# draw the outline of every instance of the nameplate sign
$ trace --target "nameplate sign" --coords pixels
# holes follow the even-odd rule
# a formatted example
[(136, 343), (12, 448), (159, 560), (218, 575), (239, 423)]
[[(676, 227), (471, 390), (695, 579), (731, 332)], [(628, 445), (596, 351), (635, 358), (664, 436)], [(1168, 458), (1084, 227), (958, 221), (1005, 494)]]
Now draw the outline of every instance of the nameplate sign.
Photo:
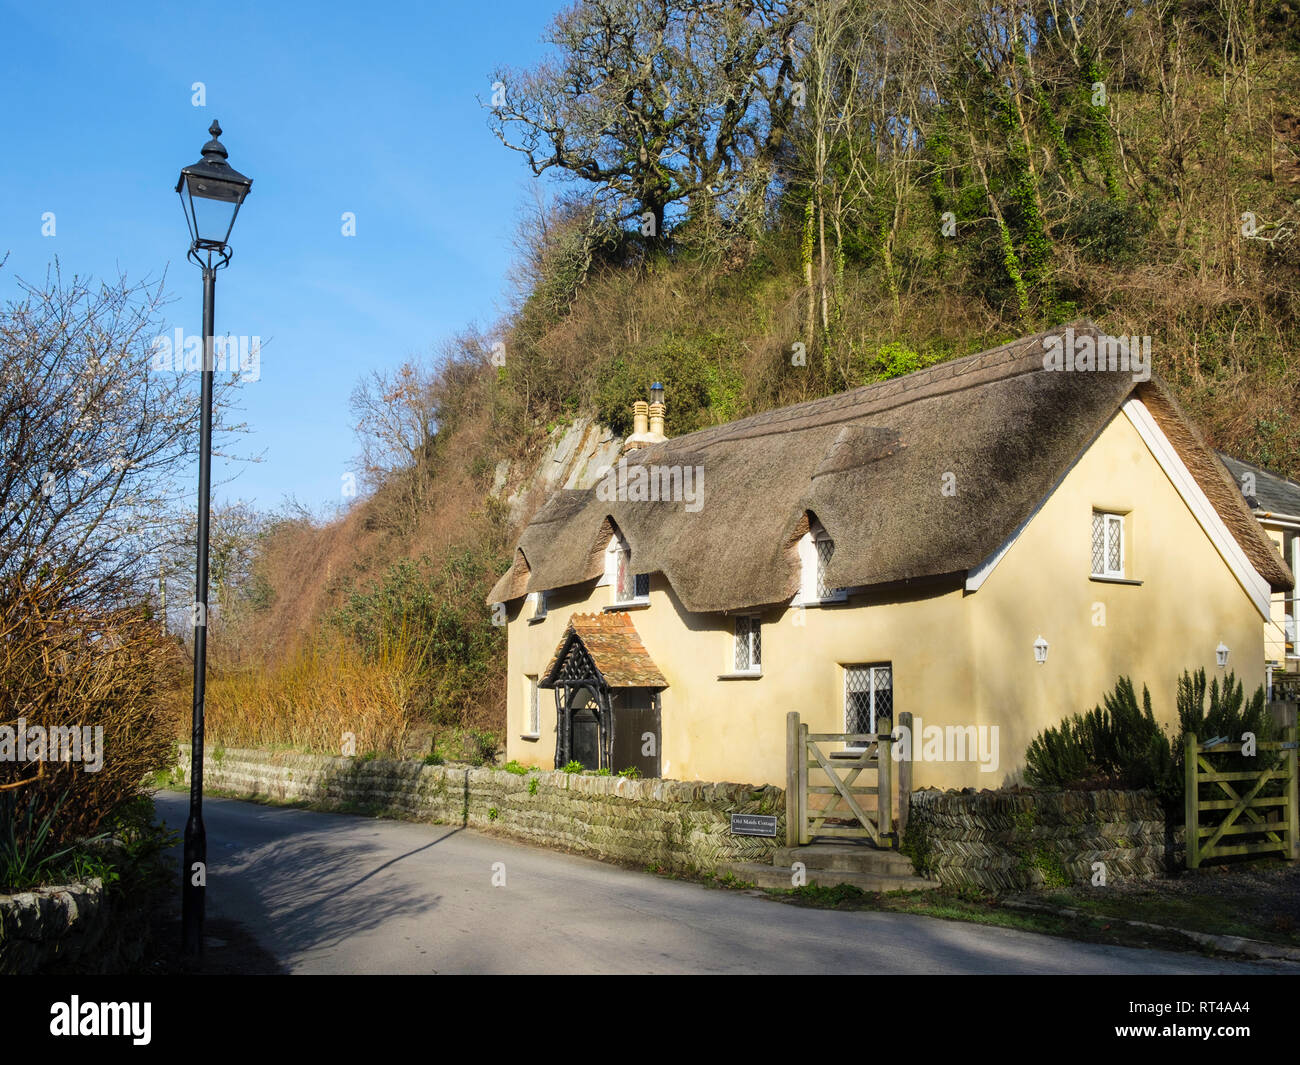
[(734, 813), (730, 815), (731, 827), (731, 833), (735, 835), (765, 837), (775, 837), (777, 833), (777, 817), (772, 815), (738, 814)]

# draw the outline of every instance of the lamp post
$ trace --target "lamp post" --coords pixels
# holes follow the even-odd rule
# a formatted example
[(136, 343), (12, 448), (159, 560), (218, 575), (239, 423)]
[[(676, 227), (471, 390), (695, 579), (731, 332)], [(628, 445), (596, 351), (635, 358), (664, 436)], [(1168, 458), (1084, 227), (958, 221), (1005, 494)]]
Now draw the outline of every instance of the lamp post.
[(187, 257), (201, 268), (203, 283), (203, 366), (202, 371), (195, 601), (192, 610), (194, 657), (190, 807), (184, 834), (182, 878), (182, 952), (188, 959), (201, 956), (206, 884), (206, 837), (202, 816), (202, 787), (209, 549), (210, 482), (214, 360), (214, 299), (216, 271), (230, 263), (228, 241), (236, 216), (253, 182), (227, 164), (228, 150), (220, 143), (221, 126), (214, 120), (209, 129), (211, 139), (203, 147), (201, 160), (183, 169), (175, 187), (184, 208), (192, 240)]

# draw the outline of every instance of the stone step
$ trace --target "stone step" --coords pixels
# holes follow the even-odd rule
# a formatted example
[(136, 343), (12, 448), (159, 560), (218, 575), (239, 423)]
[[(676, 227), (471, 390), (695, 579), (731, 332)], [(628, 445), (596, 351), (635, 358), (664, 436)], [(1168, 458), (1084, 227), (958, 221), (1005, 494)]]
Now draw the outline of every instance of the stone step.
[(812, 844), (800, 847), (778, 847), (773, 852), (773, 865), (787, 869), (796, 861), (802, 862), (806, 868), (830, 871), (874, 873), (911, 876), (915, 873), (911, 859), (898, 851), (879, 849), (870, 846), (849, 844)]
[[(886, 892), (902, 890), (931, 890), (941, 886), (935, 881), (930, 881), (915, 875), (900, 875), (884, 873), (852, 872), (807, 868), (807, 883), (828, 888), (844, 884), (854, 886), (865, 892)], [(764, 888), (780, 890), (793, 890), (792, 875), (790, 869), (757, 863), (727, 863), (718, 866), (715, 875), (723, 878), (729, 873), (738, 880)]]

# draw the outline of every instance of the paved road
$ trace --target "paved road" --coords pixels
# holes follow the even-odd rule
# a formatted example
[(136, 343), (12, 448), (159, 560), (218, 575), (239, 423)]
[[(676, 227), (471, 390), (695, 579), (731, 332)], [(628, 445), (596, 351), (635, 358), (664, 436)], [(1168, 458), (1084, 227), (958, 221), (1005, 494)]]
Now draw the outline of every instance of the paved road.
[[(455, 828), (261, 806), (232, 800), (206, 799), (205, 816), (209, 848), (208, 917), (238, 920), (289, 972), (300, 973), (937, 973), (1240, 973), (1297, 970), (1280, 964), (1225, 962), (1189, 955), (1085, 944), (1011, 930), (898, 914), (814, 910), (629, 870)], [(156, 799), (160, 814), (171, 827), (184, 827), (187, 796), (160, 791)], [(505, 885), (493, 886), (494, 864), (503, 862)]]

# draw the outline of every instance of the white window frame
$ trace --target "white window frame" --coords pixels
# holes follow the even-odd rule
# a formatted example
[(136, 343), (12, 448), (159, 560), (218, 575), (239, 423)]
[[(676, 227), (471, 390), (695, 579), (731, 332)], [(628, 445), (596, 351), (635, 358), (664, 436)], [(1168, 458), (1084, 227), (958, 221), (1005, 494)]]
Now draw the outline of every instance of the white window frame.
[(830, 543), (833, 551), (834, 541), (816, 519), (811, 519), (809, 531), (802, 536), (798, 544), (801, 577), (799, 597), (794, 606), (806, 606), (842, 602), (847, 599), (847, 588), (833, 588), (825, 595), (818, 595), (820, 558), (817, 543)]
[[(649, 605), (649, 573), (641, 573), (631, 572), (632, 594), (630, 598), (622, 598), (618, 577), (620, 558), (626, 556), (628, 569), (631, 570), (631, 549), (622, 538), (615, 534), (611, 539), (606, 552), (605, 582), (609, 584), (612, 590), (611, 601), (614, 606)], [(645, 587), (645, 594), (637, 595), (637, 589), (643, 583)]]
[(546, 591), (542, 590), (537, 592), (529, 593), (529, 598), (532, 604), (533, 608), (530, 620), (539, 620), (544, 619), (547, 615), (548, 608)]
[(524, 738), (540, 738), (540, 699), (539, 676), (526, 674), (525, 713), (525, 730), (522, 734)]
[[(1102, 523), (1102, 571), (1093, 570), (1091, 576), (1102, 578), (1125, 579), (1127, 575), (1126, 538), (1125, 534), (1126, 514), (1094, 508), (1092, 512), (1089, 545), (1090, 567), (1092, 566), (1093, 543), (1097, 519), (1100, 518)], [(1120, 562), (1119, 569), (1115, 571), (1109, 567), (1112, 542), (1112, 533), (1118, 529)]]
[[(741, 676), (748, 675), (762, 675), (762, 623), (760, 614), (741, 614), (734, 617), (731, 662), (731, 671), (733, 675)], [(747, 646), (750, 665), (746, 668), (740, 668), (738, 661), (742, 638)], [(743, 620), (746, 631), (742, 637), (741, 629)], [(755, 647), (758, 652), (755, 656)]]
[[(868, 734), (874, 733), (877, 727), (876, 716), (876, 670), (880, 669), (887, 670), (889, 675), (889, 690), (891, 694), (891, 709), (896, 710), (893, 703), (893, 694), (895, 688), (892, 662), (866, 662), (862, 663), (848, 663), (843, 666), (842, 701), (842, 716), (845, 732), (850, 732), (848, 717), (850, 701), (849, 685), (851, 672), (857, 670), (868, 670), (870, 688), (871, 718)], [(867, 747), (846, 742), (845, 751), (859, 752), (866, 751)]]

